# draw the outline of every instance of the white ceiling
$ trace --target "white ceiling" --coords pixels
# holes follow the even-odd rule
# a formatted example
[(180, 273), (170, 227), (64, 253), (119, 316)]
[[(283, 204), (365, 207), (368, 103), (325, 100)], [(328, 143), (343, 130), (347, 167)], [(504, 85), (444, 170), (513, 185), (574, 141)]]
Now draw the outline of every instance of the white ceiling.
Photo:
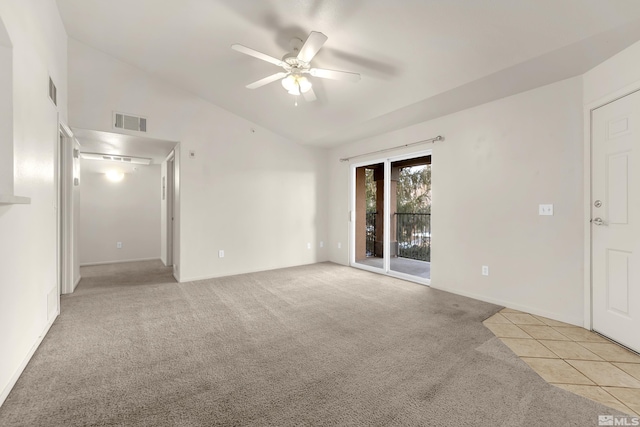
[[(277, 133), (303, 144), (331, 146), (402, 127), (581, 73), (640, 39), (640, 0), (628, 0), (243, 0), (56, 0), (69, 36), (133, 65)], [(238, 43), (279, 58), (289, 50), (289, 40), (294, 36), (304, 40), (311, 30), (325, 33), (329, 39), (311, 64), (316, 67), (358, 72), (363, 76), (358, 84), (312, 78), (318, 101), (311, 103), (300, 102), (295, 108), (293, 98), (277, 82), (255, 90), (246, 89), (244, 85), (280, 71), (278, 67), (231, 50), (231, 44)]]

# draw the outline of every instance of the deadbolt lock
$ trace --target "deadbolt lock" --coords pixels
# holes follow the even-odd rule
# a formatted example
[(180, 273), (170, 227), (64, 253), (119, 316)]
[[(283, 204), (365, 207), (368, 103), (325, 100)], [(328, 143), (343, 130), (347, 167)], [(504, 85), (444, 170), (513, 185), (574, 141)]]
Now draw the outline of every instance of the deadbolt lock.
[(596, 208), (600, 208), (602, 206), (602, 202), (600, 200), (596, 200), (594, 203), (594, 205)]

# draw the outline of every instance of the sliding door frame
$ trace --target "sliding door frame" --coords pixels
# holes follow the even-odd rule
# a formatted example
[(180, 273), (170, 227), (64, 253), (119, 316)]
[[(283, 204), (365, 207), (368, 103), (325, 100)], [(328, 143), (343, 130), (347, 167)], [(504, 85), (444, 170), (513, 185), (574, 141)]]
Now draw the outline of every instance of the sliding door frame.
[[(353, 267), (410, 281), (424, 285), (430, 285), (431, 280), (391, 270), (390, 265), (390, 233), (391, 219), (389, 213), (391, 211), (390, 206), (391, 194), (391, 163), (393, 162), (426, 156), (432, 156), (432, 169), (433, 167), (433, 149), (428, 149), (390, 157), (382, 158), (375, 158), (371, 160), (350, 164), (349, 201), (349, 264)], [(376, 164), (384, 164), (384, 210), (385, 214), (383, 219), (384, 223), (383, 248), (383, 267), (382, 269), (357, 263), (355, 259), (356, 223), (356, 169), (365, 166), (373, 165)]]

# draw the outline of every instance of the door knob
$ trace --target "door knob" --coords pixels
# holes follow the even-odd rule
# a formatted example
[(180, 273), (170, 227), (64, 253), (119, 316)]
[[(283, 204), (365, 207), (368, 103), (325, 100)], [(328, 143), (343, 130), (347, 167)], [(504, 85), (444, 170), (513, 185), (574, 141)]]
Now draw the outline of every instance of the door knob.
[(604, 221), (601, 218), (597, 217), (591, 220), (591, 221), (593, 224), (598, 226), (605, 225)]

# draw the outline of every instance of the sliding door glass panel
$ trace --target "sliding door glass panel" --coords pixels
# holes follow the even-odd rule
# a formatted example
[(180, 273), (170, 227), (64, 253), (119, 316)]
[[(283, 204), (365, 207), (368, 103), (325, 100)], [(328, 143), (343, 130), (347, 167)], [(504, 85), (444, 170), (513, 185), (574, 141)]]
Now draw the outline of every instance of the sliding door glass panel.
[(381, 269), (384, 269), (384, 215), (384, 184), (385, 178), (384, 163), (379, 163), (355, 168), (355, 263)]
[(390, 252), (390, 270), (424, 279), (430, 279), (431, 238), (431, 155), (392, 162), (390, 176), (389, 226)]

